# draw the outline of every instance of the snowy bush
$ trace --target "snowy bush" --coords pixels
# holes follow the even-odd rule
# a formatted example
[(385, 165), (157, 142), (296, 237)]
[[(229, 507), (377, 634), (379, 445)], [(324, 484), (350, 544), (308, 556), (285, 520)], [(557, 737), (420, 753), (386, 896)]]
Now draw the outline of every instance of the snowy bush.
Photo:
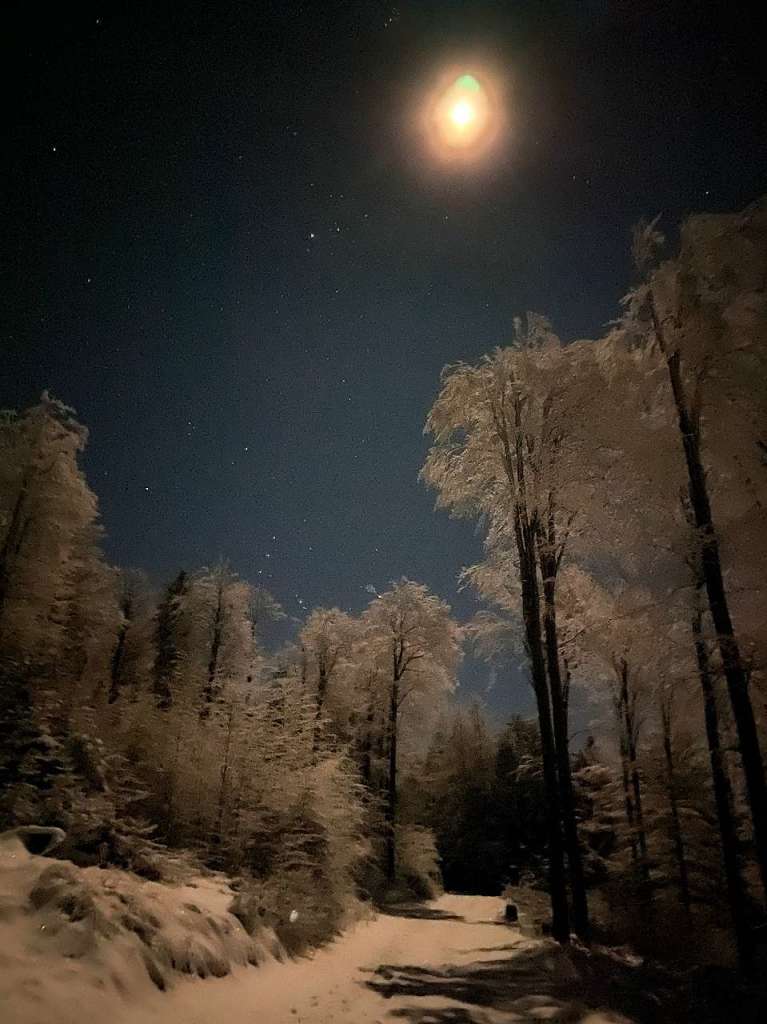
[(421, 898), (432, 899), (442, 892), (441, 874), (439, 864), (439, 857), (433, 833), (429, 829), (414, 825), (402, 825), (397, 832), (397, 860), (399, 877), (413, 894)]
[(189, 877), (184, 884), (157, 884), (116, 869), (80, 868), (69, 862), (30, 855), (12, 831), (0, 835), (0, 946), (4, 955), (0, 992), (0, 1002), (13, 1022), (52, 1020), (62, 1024), (81, 1020), (82, 987), (70, 985), (73, 968), (87, 982), (95, 1002), (90, 1007), (95, 1014), (113, 1004), (113, 995), (128, 992), (136, 999), (153, 988), (168, 989), (179, 975), (201, 977), (224, 976), (237, 965), (258, 964), (273, 956), (283, 956), (282, 949), (272, 930), (261, 920), (247, 930), (229, 910), (235, 894), (222, 877)]

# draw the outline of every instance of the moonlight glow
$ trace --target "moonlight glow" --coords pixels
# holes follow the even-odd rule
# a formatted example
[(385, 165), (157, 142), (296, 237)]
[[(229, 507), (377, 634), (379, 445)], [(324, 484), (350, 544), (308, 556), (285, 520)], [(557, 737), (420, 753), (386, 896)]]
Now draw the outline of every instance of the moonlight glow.
[(475, 117), (475, 111), (471, 104), (465, 100), (460, 100), (455, 104), (450, 112), (450, 116), (455, 124), (462, 127), (471, 123)]
[(454, 71), (445, 74), (427, 99), (424, 110), (424, 121), (433, 154), (441, 161), (474, 161), (484, 155), (498, 135), (502, 119), (497, 87), (492, 86), (489, 76)]

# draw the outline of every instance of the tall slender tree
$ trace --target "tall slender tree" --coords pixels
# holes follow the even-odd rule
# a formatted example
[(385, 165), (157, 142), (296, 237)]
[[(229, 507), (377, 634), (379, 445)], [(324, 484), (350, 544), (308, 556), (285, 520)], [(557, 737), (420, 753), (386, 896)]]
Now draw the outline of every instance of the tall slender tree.
[(590, 375), (582, 373), (567, 373), (566, 366), (582, 359), (583, 347), (566, 356), (546, 319), (528, 313), (526, 324), (518, 323), (515, 345), (494, 353), (475, 368), (462, 365), (446, 370), (439, 396), (428, 416), (426, 428), (435, 439), (421, 475), (439, 491), (438, 503), (458, 514), (482, 517), (488, 524), (488, 548), (504, 547), (514, 553), (510, 563), (518, 580), (522, 624), (541, 730), (543, 767), (550, 817), (550, 861), (553, 932), (561, 942), (570, 937), (563, 850), (567, 848), (576, 929), (585, 937), (588, 933), (588, 910), (574, 807), (569, 752), (566, 695), (562, 680), (556, 613), (556, 578), (573, 516), (563, 498), (564, 470), (573, 458), (571, 421), (577, 414), (579, 395)]
[(182, 570), (167, 587), (156, 611), (154, 630), (154, 658), (152, 672), (152, 686), (158, 709), (166, 711), (172, 706), (174, 685), (176, 681), (181, 655), (181, 645), (179, 631), (183, 603), (188, 590), (187, 574)]
[[(761, 297), (767, 264), (767, 204), (759, 204), (735, 219), (693, 218), (683, 228), (680, 255), (657, 266), (657, 254), (664, 241), (654, 222), (640, 224), (634, 234), (634, 259), (644, 281), (629, 295), (625, 328), (633, 337), (646, 338), (652, 355), (653, 346), (665, 366), (686, 467), (689, 502), (695, 524), (702, 576), (738, 736), (763, 889), (767, 896), (767, 786), (757, 727), (749, 692), (749, 675), (733, 623), (722, 565), (719, 532), (715, 523), (704, 458), (703, 416), (713, 379), (717, 391), (722, 388), (721, 368), (730, 376), (743, 360), (739, 349), (758, 350), (767, 336), (767, 317)], [(762, 319), (755, 318), (747, 296), (749, 292), (756, 298)], [(749, 337), (748, 328), (758, 331)]]
[(423, 585), (403, 578), (393, 584), (391, 589), (372, 600), (362, 617), (361, 653), (367, 662), (381, 667), (380, 679), (386, 685), (388, 766), (385, 810), (386, 824), (385, 847), (385, 870), (390, 882), (396, 878), (396, 848), (398, 777), (398, 750), (401, 716), (404, 709), (415, 705), (429, 694), (433, 698), (452, 690), (455, 680), (455, 672), (460, 653), (460, 629), (450, 615), (450, 608)]
[(329, 685), (351, 652), (355, 629), (355, 623), (351, 616), (337, 608), (317, 608), (312, 611), (300, 632), (298, 640), (306, 666), (305, 681), (314, 687), (316, 711), (315, 732), (315, 746), (318, 745), (326, 709)]

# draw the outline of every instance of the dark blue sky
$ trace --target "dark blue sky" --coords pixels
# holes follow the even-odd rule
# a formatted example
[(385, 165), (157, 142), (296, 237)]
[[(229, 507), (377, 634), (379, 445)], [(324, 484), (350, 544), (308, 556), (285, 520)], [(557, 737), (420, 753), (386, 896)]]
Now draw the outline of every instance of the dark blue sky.
[[(321, 602), (359, 610), (369, 598), (364, 588), (404, 574), (426, 582), (467, 616), (474, 602), (455, 593), (455, 573), (481, 550), (472, 526), (432, 512), (433, 498), (416, 480), (426, 447), (421, 428), (445, 363), (473, 359), (509, 338), (513, 315), (531, 309), (548, 313), (565, 338), (594, 334), (613, 315), (629, 281), (628, 232), (639, 215), (661, 211), (671, 224), (690, 211), (736, 209), (765, 191), (767, 160), (760, 36), (744, 9), (716, 3), (633, 2), (361, 3), (64, 4), (52, 15), (26, 5), (5, 24), (4, 196), (1, 403), (27, 405), (45, 387), (75, 407), (92, 432), (85, 468), (101, 504), (111, 559), (150, 570), (156, 580), (226, 555), (242, 575), (271, 589), (292, 615)], [(509, 132), (488, 168), (447, 172), (430, 163), (407, 121), (411, 104), (441, 67), (451, 62), (501, 67), (508, 83)], [(490, 702), (506, 711), (518, 698), (500, 683)], [(487, 670), (468, 669), (465, 684), (481, 690)]]

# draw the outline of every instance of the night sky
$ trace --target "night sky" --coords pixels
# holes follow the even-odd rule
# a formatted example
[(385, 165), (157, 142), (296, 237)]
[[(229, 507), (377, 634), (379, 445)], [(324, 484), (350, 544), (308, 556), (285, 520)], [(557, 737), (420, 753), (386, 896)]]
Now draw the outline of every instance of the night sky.
[[(421, 429), (445, 363), (475, 359), (510, 338), (513, 316), (528, 309), (548, 313), (564, 338), (595, 335), (613, 315), (630, 279), (628, 232), (640, 215), (662, 212), (671, 224), (691, 211), (737, 209), (767, 190), (767, 133), (762, 36), (741, 5), (686, 2), (425, 2), (269, 3), (62, 3), (53, 11), (29, 4), (3, 22), (4, 112), (0, 405), (31, 404), (44, 387), (74, 407), (92, 432), (84, 469), (101, 502), (108, 556), (121, 565), (145, 568), (156, 581), (226, 556), (245, 578), (268, 586), (293, 617), (320, 603), (358, 610), (371, 598), (364, 588), (404, 575), (426, 582), (466, 617), (476, 605), (456, 590), (456, 573), (482, 550), (473, 526), (433, 512), (434, 497), (416, 479), (427, 445)], [(411, 120), (413, 107), (445, 67), (499, 68), (507, 86), (508, 130), (485, 165), (444, 168), (431, 159)], [(529, 702), (500, 684), (487, 697), (498, 714)], [(466, 691), (484, 691), (489, 672), (469, 663), (463, 678)]]

